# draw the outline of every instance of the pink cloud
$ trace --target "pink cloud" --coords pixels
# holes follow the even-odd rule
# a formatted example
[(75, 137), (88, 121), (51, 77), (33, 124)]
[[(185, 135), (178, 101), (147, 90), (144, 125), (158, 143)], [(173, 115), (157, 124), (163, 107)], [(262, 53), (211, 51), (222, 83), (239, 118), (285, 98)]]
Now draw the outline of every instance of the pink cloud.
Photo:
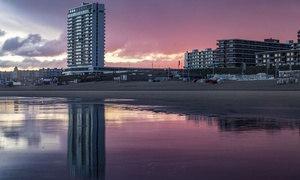
[[(180, 60), (175, 60), (171, 61), (167, 60), (152, 60), (154, 61), (148, 60), (142, 60), (144, 61), (132, 62), (107, 62), (106, 61), (105, 66), (110, 67), (118, 67), (143, 68), (178, 68), (178, 61)], [(179, 68), (182, 68), (182, 59)]]

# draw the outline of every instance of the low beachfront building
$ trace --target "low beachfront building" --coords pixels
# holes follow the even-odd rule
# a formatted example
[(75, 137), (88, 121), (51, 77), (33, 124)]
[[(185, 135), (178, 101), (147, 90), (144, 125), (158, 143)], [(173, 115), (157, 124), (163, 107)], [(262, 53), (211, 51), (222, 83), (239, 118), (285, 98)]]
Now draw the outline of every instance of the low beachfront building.
[(300, 65), (300, 29), (298, 32), (297, 38), (298, 38), (296, 43), (293, 42), (293, 40), (289, 40), (285, 43), (288, 44), (293, 48), (291, 48), (287, 50), (282, 50), (258, 52), (256, 54), (256, 66), (274, 66), (277, 68), (280, 66), (289, 65), (291, 70), (293, 65)]
[(62, 68), (41, 68), (43, 69), (39, 69), (39, 77), (57, 77), (62, 76), (63, 70)]
[(215, 51), (210, 48), (209, 48), (204, 49), (206, 50), (200, 51), (197, 49), (193, 50), (190, 52), (186, 52), (184, 56), (184, 68), (187, 69), (195, 69), (208, 68), (212, 68), (214, 65), (216, 60), (215, 55)]
[(0, 74), (0, 84), (2, 84), (6, 82), (7, 81), (11, 81), (12, 79), (13, 74), (10, 70), (10, 72), (5, 71), (1, 71)]
[(291, 65), (289, 66), (296, 65), (300, 65), (300, 48), (298, 49), (283, 50), (277, 51), (268, 51), (264, 52), (256, 53), (256, 66), (277, 66)]
[(12, 81), (32, 81), (41, 78), (49, 78), (58, 77), (62, 76), (63, 69), (61, 68), (44, 68), (37, 70), (19, 70), (18, 67), (16, 67), (12, 70), (14, 71), (6, 72), (0, 72), (0, 78), (1, 82)]

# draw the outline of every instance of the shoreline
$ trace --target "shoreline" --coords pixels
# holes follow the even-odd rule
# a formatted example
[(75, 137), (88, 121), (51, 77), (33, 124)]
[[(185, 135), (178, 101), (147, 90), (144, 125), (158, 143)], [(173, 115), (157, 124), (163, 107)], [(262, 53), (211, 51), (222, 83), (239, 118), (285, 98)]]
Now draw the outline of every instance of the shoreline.
[(283, 119), (300, 119), (300, 93), (296, 91), (229, 91), (225, 90), (219, 91), (150, 91), (88, 91), (65, 90), (63, 91), (1, 91), (0, 96), (5, 97), (47, 97), (70, 98), (75, 98), (90, 102), (105, 103), (105, 99), (123, 99), (123, 101), (109, 102), (107, 103), (137, 105), (144, 105), (151, 106), (159, 111), (174, 112), (182, 114), (195, 114), (212, 116), (261, 117)]
[(216, 84), (198, 83), (178, 81), (147, 82), (148, 81), (123, 81), (120, 83), (117, 81), (103, 81), (95, 82), (75, 83), (71, 83), (68, 85), (63, 85), (57, 86), (56, 84), (33, 86), (35, 85), (21, 86), (16, 86), (12, 87), (0, 86), (0, 92), (5, 91), (68, 91), (72, 90), (81, 91), (197, 91), (222, 91), (226, 90), (231, 91), (300, 91), (300, 83), (295, 84), (277, 85), (275, 80), (261, 80), (259, 81), (226, 81), (222, 84)]
[(72, 98), (79, 98), (83, 100), (88, 100), (106, 104), (105, 99), (135, 99), (132, 101), (109, 102), (111, 103), (122, 104), (158, 106), (162, 107), (157, 111), (177, 112), (183, 114), (197, 114), (219, 116), (241, 116), (264, 117), (277, 118), (300, 119), (300, 84), (276, 85), (276, 80), (268, 80), (266, 81), (227, 81), (223, 84), (202, 84), (189, 82), (175, 81), (168, 81), (151, 83), (147, 82), (124, 82), (120, 83), (113, 81), (109, 81), (82, 83), (58, 86), (55, 85), (0, 87), (0, 97), (49, 97)]

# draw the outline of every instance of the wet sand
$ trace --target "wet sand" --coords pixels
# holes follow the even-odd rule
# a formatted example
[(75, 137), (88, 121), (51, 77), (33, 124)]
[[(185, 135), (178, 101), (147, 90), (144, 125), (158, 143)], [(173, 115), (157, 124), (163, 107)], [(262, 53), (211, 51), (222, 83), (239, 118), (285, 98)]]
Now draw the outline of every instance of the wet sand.
[(234, 81), (216, 85), (208, 84), (201, 84), (189, 82), (171, 81), (167, 82), (157, 82), (153, 83), (145, 82), (97, 82), (73, 84), (58, 86), (54, 85), (7, 87), (0, 87), (0, 96), (37, 97), (55, 97), (78, 98), (82, 98), (86, 100), (98, 102), (103, 102), (107, 99), (115, 98), (116, 99), (134, 99), (134, 101), (122, 101), (113, 103), (122, 103), (138, 105), (142, 105), (161, 106), (152, 108), (156, 111), (170, 111), (185, 114), (198, 114), (218, 116), (241, 116), (262, 117), (286, 119), (300, 119), (300, 84), (276, 85), (276, 81), (254, 81), (240, 82)]

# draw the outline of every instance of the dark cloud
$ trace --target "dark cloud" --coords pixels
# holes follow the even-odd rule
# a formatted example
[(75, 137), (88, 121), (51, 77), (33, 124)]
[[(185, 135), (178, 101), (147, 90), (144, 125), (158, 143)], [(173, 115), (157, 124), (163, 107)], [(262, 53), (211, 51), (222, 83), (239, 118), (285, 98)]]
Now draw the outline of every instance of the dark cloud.
[(42, 39), (40, 35), (38, 34), (29, 34), (28, 36), (24, 41), (24, 43), (28, 43), (35, 44), (41, 42)]
[(16, 37), (8, 39), (4, 42), (2, 49), (4, 51), (9, 51), (9, 52), (17, 50), (22, 47), (28, 45), (33, 44), (40, 43), (42, 39), (40, 35), (36, 34), (29, 34), (27, 38), (23, 39), (19, 38), (21, 37)]
[(6, 33), (6, 32), (0, 29), (0, 37), (4, 36)]
[(66, 33), (64, 33), (56, 40), (45, 40), (38, 34), (29, 34), (27, 38), (23, 39), (19, 37), (10, 38), (5, 41), (2, 47), (2, 52), (9, 53), (13, 55), (25, 56), (29, 57), (50, 56), (54, 56), (59, 55), (65, 52), (66, 52), (66, 42), (67, 40)]
[(32, 43), (32, 45), (30, 46), (26, 46), (22, 48), (18, 49), (19, 50), (15, 53), (18, 55), (23, 56), (35, 57), (42, 56), (54, 56), (59, 55), (65, 52), (66, 52), (67, 37), (65, 32), (59, 38), (58, 40), (52, 40), (48, 41), (46, 40), (37, 46)]
[(2, 51), (12, 51), (17, 49), (23, 45), (19, 37), (15, 37), (13, 38), (7, 39), (4, 43), (2, 49)]
[(22, 69), (39, 68), (63, 68), (67, 66), (67, 61), (66, 59), (58, 60), (44, 61), (39, 60), (34, 58), (27, 58), (20, 62), (19, 62), (7, 60), (0, 60), (0, 68), (1, 68), (17, 67)]

